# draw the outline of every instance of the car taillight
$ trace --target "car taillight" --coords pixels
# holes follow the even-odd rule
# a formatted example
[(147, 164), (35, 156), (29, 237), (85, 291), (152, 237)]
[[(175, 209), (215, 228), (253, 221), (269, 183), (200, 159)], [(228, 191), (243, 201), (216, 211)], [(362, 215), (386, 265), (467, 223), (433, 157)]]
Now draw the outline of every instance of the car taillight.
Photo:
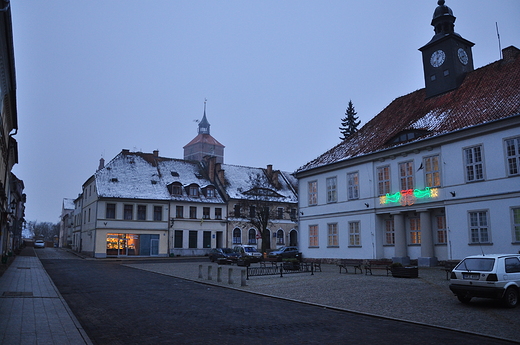
[(452, 271), (451, 274), (450, 279), (457, 279), (455, 272)]
[(486, 281), (498, 281), (498, 278), (496, 274), (489, 274), (487, 277)]

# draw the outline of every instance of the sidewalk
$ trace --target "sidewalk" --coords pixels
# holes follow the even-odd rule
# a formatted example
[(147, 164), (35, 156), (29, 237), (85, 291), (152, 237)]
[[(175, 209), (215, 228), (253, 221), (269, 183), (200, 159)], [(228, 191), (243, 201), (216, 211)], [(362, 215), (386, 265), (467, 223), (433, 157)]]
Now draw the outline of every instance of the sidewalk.
[(92, 344), (88, 337), (49, 277), (38, 258), (34, 255), (34, 248), (27, 247), (18, 255), (0, 278), (0, 344), (16, 345), (37, 344)]

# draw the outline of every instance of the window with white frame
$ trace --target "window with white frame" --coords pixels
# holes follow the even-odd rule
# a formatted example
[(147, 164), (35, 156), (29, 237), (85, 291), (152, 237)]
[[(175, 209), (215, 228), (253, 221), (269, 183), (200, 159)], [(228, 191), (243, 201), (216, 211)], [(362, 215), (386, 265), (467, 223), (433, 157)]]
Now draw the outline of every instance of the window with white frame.
[(512, 219), (513, 227), (513, 242), (517, 242), (516, 243), (520, 242), (520, 207), (517, 207), (512, 209), (512, 215), (513, 221)]
[(233, 231), (233, 236), (232, 241), (233, 239), (233, 244), (241, 244), (241, 230), (239, 228), (235, 228)]
[(331, 247), (335, 247), (339, 246), (338, 235), (338, 227), (337, 223), (329, 223), (328, 226), (328, 246)]
[(337, 178), (335, 177), (331, 177), (326, 179), (327, 197), (327, 203), (330, 203), (337, 202)]
[(348, 199), (350, 200), (355, 199), (359, 199), (359, 174), (358, 172), (354, 172), (352, 173), (348, 173), (347, 176), (347, 191)]
[(318, 225), (310, 225), (309, 228), (309, 247), (319, 247), (319, 234)]
[(317, 185), (317, 181), (312, 181), (308, 183), (308, 204), (311, 205), (317, 205), (318, 195)]
[(438, 187), (441, 185), (440, 176), (439, 155), (433, 155), (435, 156), (425, 157), (423, 163), (425, 175), (425, 183), (426, 187)]
[(470, 242), (474, 244), (486, 243), (490, 243), (490, 230), (488, 226), (488, 211), (473, 211), (469, 212), (470, 232)]
[(394, 223), (393, 219), (386, 219), (385, 222), (385, 244), (388, 245), (394, 245), (395, 243), (395, 232)]
[(378, 167), (377, 169), (378, 185), (378, 190), (379, 196), (385, 195), (390, 192), (390, 167), (388, 166), (384, 166), (382, 167)]
[(506, 153), (507, 163), (508, 175), (511, 176), (520, 174), (520, 137), (515, 137), (517, 138), (507, 139), (503, 142), (505, 142)]
[(123, 215), (124, 220), (132, 220), (133, 218), (133, 205), (129, 204), (125, 204), (124, 206)]
[(421, 235), (420, 218), (411, 218), (409, 219), (410, 223), (410, 244), (420, 244), (421, 242)]
[(349, 222), (349, 246), (361, 246), (360, 228), (360, 224), (359, 220), (354, 222)]
[(405, 162), (399, 163), (400, 184), (401, 190), (407, 190), (412, 189), (414, 188), (413, 173), (413, 163), (414, 162), (410, 161), (409, 162)]
[(276, 244), (279, 245), (283, 245), (285, 243), (284, 240), (284, 231), (281, 229), (279, 229), (276, 234)]
[(437, 244), (446, 244), (447, 242), (447, 234), (446, 223), (446, 219), (445, 215), (440, 215), (436, 217), (437, 229)]
[(482, 146), (481, 145), (473, 147), (464, 149), (464, 156), (466, 172), (466, 181), (468, 182), (479, 181), (484, 179), (483, 167)]
[(248, 234), (248, 244), (256, 244), (257, 242), (257, 237), (256, 239), (257, 231), (254, 229), (249, 229)]

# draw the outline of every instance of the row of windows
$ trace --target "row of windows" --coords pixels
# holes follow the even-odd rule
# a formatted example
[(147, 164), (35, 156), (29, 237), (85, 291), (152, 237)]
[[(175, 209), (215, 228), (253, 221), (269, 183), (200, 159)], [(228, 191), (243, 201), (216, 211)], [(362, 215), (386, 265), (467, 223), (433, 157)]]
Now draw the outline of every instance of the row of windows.
[[(242, 206), (238, 204), (234, 204), (234, 209), (232, 215), (237, 218), (243, 217), (242, 212)], [(276, 213), (274, 216), (275, 219), (285, 219), (284, 215), (286, 212), (285, 208), (281, 207), (277, 207), (279, 208), (276, 208)], [(254, 205), (250, 205), (248, 211), (248, 215), (251, 219), (256, 217), (257, 207)], [(296, 208), (292, 208), (289, 213), (290, 217), (291, 220), (296, 221), (297, 217), (296, 210)]]
[[(197, 207), (193, 206), (189, 206), (189, 219), (198, 219), (197, 212)], [(180, 219), (185, 218), (184, 215), (184, 206), (176, 206), (176, 210), (175, 217)], [(203, 210), (202, 219), (211, 219), (211, 208), (209, 207), (203, 207), (202, 212)], [(214, 208), (214, 215), (213, 213), (214, 218), (213, 219), (221, 220), (222, 218), (222, 208)]]
[[(247, 233), (248, 237), (247, 240), (247, 244), (251, 244), (252, 245), (257, 244), (258, 240), (260, 236), (256, 229), (249, 229)], [(232, 237), (233, 244), (242, 244), (242, 230), (236, 227), (233, 231), (233, 239)], [(276, 237), (276, 244), (279, 245), (284, 245), (285, 243), (284, 236), (284, 232), (281, 228), (275, 233)], [(270, 230), (269, 233), (270, 235)]]
[[(484, 158), (482, 145), (477, 145), (463, 149), (464, 159), (465, 178), (466, 182), (481, 181), (485, 179), (484, 172)], [(424, 175), (425, 187), (441, 187), (441, 178), (440, 159), (439, 155), (433, 155), (424, 158), (418, 170), (423, 170)], [(503, 140), (504, 142), (508, 176), (515, 176), (520, 174), (520, 137)], [(413, 160), (399, 163), (398, 168), (400, 190), (409, 190), (415, 188)], [(390, 165), (377, 167), (376, 177), (377, 181), (377, 190), (378, 196), (382, 196), (391, 193)], [(347, 173), (347, 194), (348, 200), (359, 199), (359, 172)], [(327, 203), (333, 203), (338, 201), (337, 176), (326, 178), (326, 199)], [(318, 181), (310, 181), (308, 184), (308, 205), (318, 205)]]
[[(468, 213), (469, 231), (469, 244), (487, 244), (491, 243), (491, 230), (489, 224), (489, 211), (483, 210), (481, 211), (472, 211)], [(421, 244), (421, 229), (420, 218), (409, 218), (408, 244), (413, 245), (417, 245)], [(447, 234), (446, 219), (444, 215), (436, 216), (436, 231), (435, 244), (447, 244)], [(348, 222), (349, 246), (361, 246), (360, 225), (359, 221)], [(339, 232), (337, 223), (329, 223), (327, 226), (327, 247), (339, 247)], [(520, 207), (512, 209), (513, 243), (520, 243)], [(395, 245), (395, 231), (393, 219), (386, 219), (384, 231), (384, 245)], [(309, 225), (309, 247), (319, 247), (319, 229), (318, 225)]]
[[(198, 231), (190, 230), (188, 233), (188, 248), (198, 248), (199, 241), (198, 238)], [(174, 235), (174, 248), (183, 248), (184, 234), (184, 230), (175, 230)], [(211, 231), (203, 231), (202, 242), (202, 248), (211, 248)]]
[[(123, 205), (123, 220), (134, 220), (134, 205), (128, 204)], [(106, 203), (106, 208), (105, 219), (116, 219), (116, 203)], [(137, 209), (136, 218), (138, 220), (146, 220), (147, 209), (148, 205), (137, 205)], [(153, 206), (153, 221), (163, 221), (163, 206)]]

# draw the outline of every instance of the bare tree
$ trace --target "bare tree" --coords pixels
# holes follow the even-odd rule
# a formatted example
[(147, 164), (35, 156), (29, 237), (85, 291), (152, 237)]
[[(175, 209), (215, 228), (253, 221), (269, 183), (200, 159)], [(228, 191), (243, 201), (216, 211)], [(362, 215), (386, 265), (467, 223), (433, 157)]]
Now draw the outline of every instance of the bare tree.
[(54, 237), (59, 235), (59, 227), (60, 229), (59, 223), (43, 222), (32, 221), (28, 221), (27, 224), (26, 229), (33, 235), (35, 239), (41, 239), (47, 241), (53, 241)]
[[(250, 176), (250, 189), (241, 193), (245, 196), (238, 203), (238, 208), (232, 211), (232, 216), (246, 219), (248, 224), (252, 225), (260, 232), (262, 241), (261, 250), (263, 254), (269, 248), (271, 243), (269, 234), (269, 227), (273, 225), (272, 220), (278, 218), (278, 208), (282, 207), (282, 200), (283, 196), (276, 192), (276, 183), (272, 184), (269, 179), (259, 173), (254, 176)], [(290, 212), (290, 209), (286, 205), (283, 212)]]

